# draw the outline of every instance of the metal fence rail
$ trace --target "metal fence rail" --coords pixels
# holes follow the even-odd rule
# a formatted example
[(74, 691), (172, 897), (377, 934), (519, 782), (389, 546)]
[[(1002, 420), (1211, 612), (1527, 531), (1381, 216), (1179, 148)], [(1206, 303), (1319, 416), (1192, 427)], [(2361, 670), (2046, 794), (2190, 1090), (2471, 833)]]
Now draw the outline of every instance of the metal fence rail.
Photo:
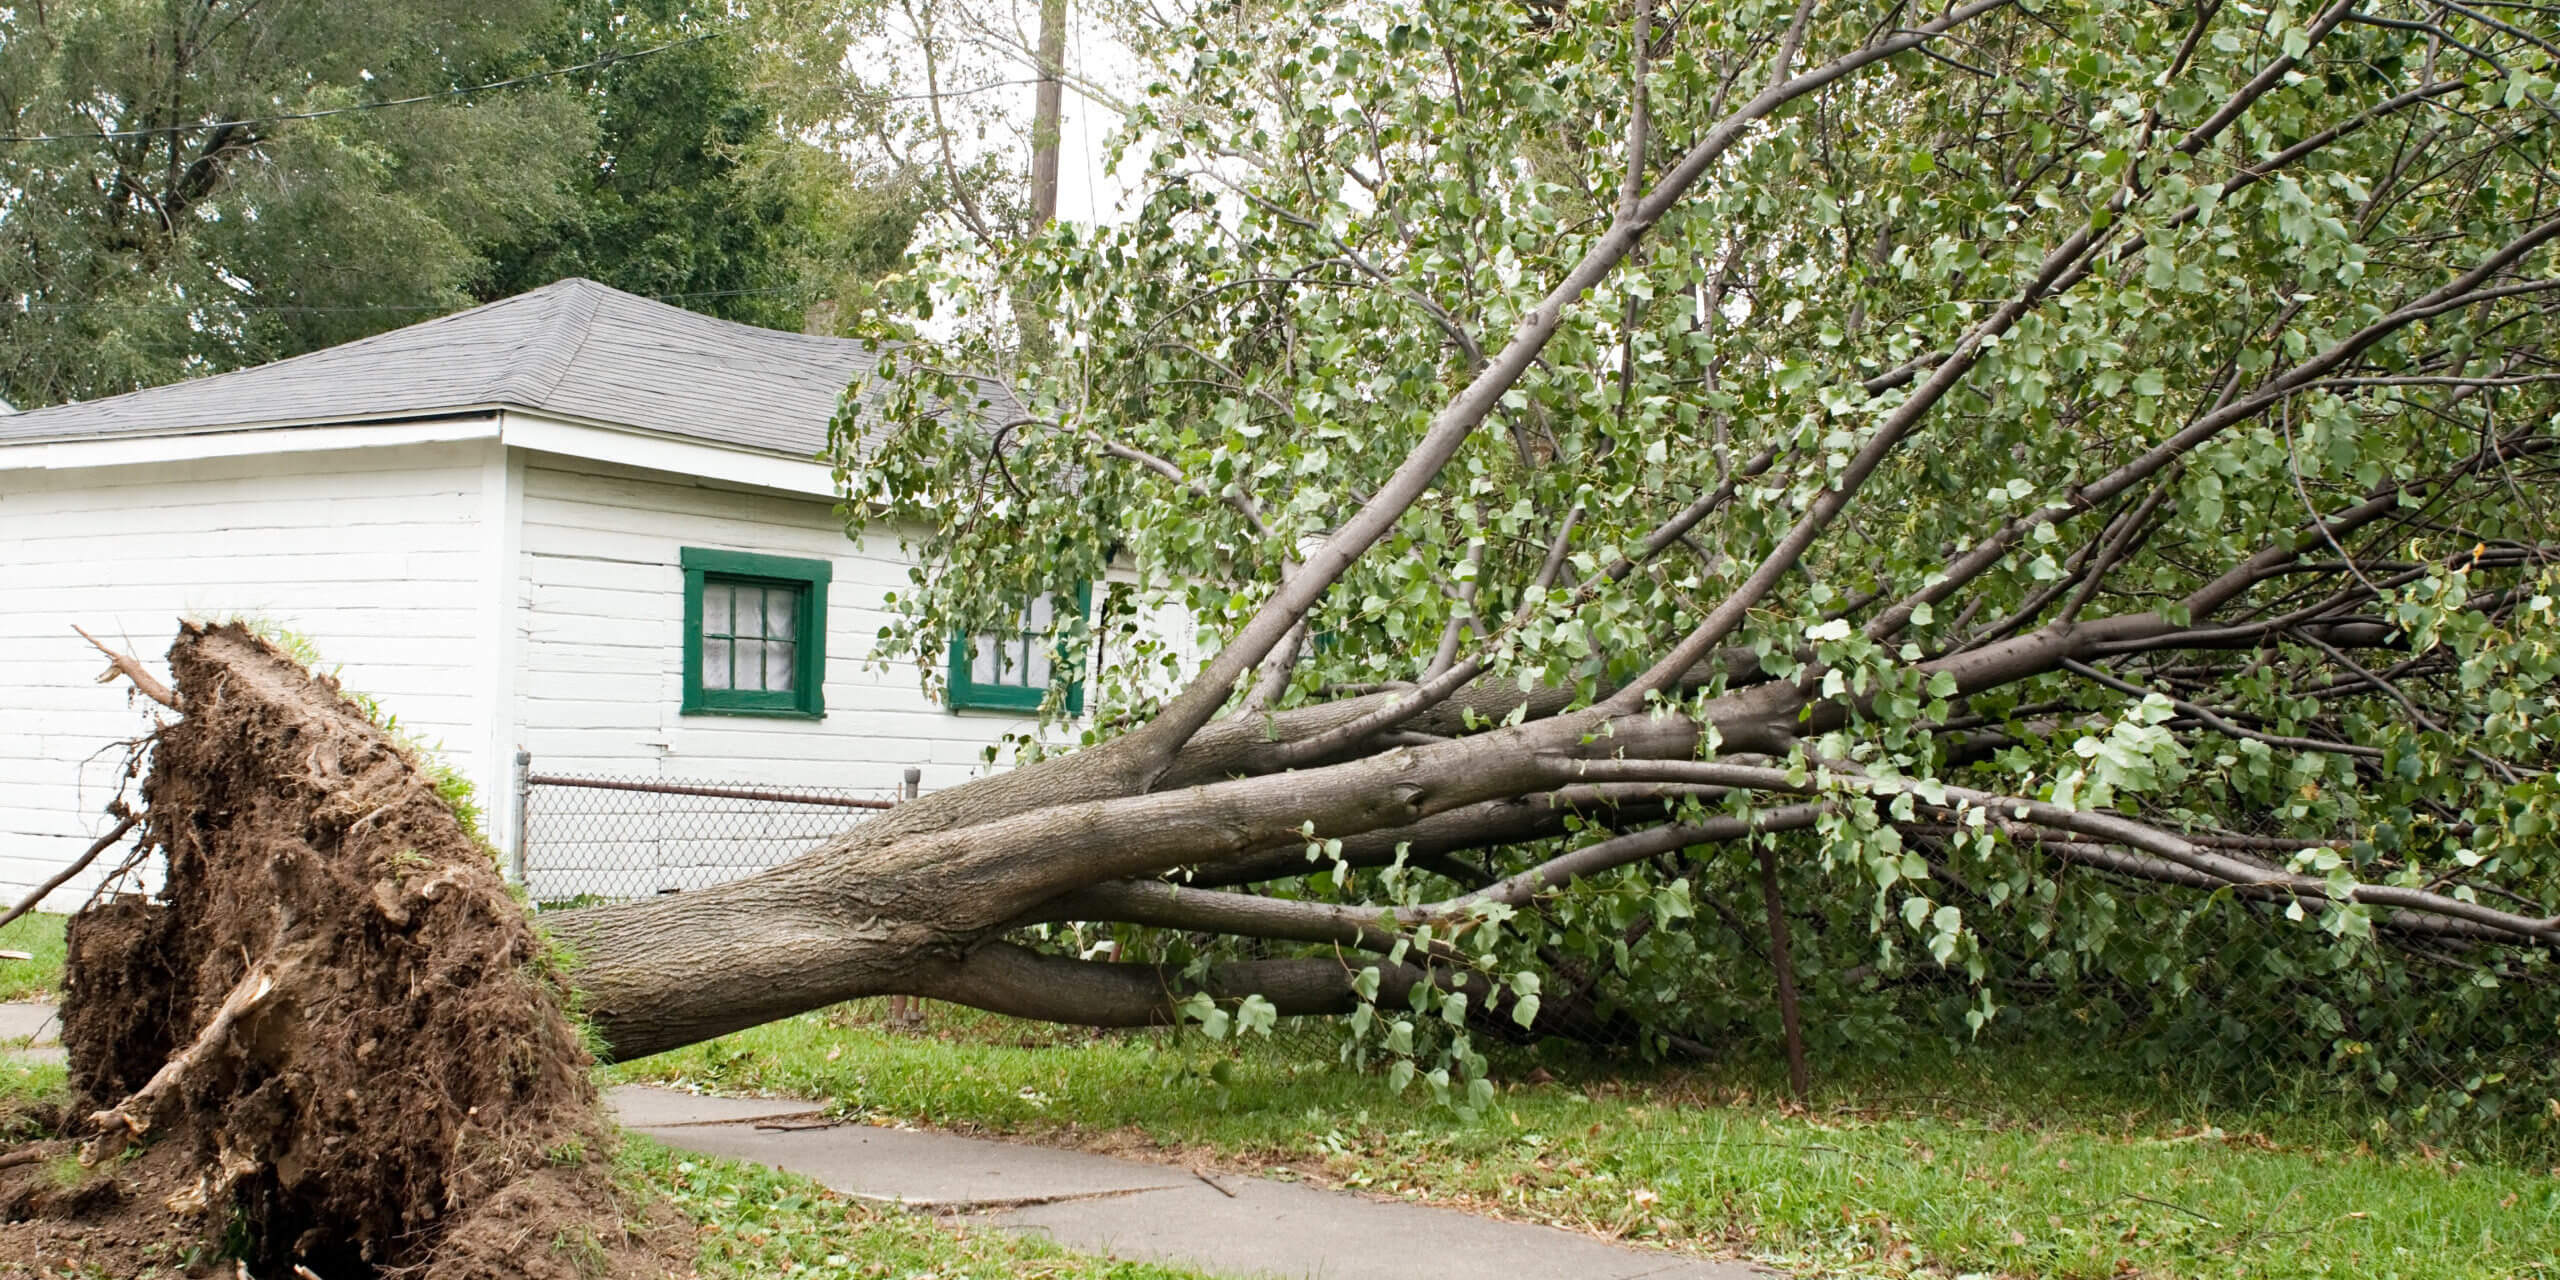
[(537, 908), (626, 900), (705, 887), (750, 875), (787, 860), (914, 795), (920, 772), (910, 767), (901, 786), (878, 788), (749, 785), (703, 780), (532, 772), (528, 755), (519, 753), (516, 784), (519, 822), (513, 857), (515, 875)]

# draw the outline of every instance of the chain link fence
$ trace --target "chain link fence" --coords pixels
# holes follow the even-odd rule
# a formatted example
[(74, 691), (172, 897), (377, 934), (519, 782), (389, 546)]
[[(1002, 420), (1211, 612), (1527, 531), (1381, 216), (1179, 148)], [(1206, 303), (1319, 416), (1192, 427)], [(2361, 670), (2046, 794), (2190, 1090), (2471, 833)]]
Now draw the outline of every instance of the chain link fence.
[(788, 860), (915, 795), (919, 771), (909, 768), (901, 785), (878, 788), (761, 785), (704, 780), (540, 772), (520, 752), (517, 763), (518, 832), (513, 855), (515, 876), (537, 909), (558, 909), (693, 890), (745, 877)]

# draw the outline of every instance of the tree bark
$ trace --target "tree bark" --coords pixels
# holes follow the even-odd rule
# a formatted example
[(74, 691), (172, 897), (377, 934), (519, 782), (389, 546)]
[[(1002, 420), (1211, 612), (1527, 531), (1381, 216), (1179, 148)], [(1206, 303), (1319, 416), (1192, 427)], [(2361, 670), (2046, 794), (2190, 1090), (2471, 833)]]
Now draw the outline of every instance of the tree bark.
[(1035, 230), (1054, 220), (1058, 206), (1063, 97), (1062, 75), (1067, 7), (1066, 0), (1043, 0), (1037, 50), (1039, 77), (1035, 90), (1030, 196), (1032, 224)]

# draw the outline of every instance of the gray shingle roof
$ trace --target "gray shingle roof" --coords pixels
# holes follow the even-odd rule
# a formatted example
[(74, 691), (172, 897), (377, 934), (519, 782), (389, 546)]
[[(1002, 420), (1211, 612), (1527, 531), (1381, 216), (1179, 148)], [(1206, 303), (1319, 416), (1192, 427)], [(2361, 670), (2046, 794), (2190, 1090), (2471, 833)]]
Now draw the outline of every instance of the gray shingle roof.
[(526, 293), (365, 339), (257, 367), (94, 400), (0, 416), (0, 443), (133, 436), (414, 417), (490, 407), (516, 407), (649, 432), (802, 457), (824, 450), (829, 423), (849, 382), (874, 368), (878, 348), (867, 342), (782, 332), (707, 317), (581, 279), (567, 279)]

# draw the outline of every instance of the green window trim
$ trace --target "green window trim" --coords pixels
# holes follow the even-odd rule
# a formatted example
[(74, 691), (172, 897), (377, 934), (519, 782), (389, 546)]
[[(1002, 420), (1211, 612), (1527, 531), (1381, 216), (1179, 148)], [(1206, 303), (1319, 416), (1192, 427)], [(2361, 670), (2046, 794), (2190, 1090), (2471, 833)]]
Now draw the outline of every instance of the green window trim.
[[(1082, 664), (1060, 651), (1053, 660), (1053, 683), (1043, 688), (1024, 685), (982, 683), (972, 677), (972, 633), (954, 632), (949, 643), (947, 698), (951, 711), (996, 711), (1028, 714), (1037, 712), (1052, 688), (1058, 687), (1058, 679), (1079, 671)], [(1063, 688), (1064, 709), (1071, 716), (1082, 716), (1084, 705), (1084, 682), (1079, 678), (1065, 678)], [(1091, 583), (1078, 583), (1074, 593), (1078, 618), (1091, 618)]]
[[(822, 719), (828, 585), (833, 574), (831, 561), (687, 547), (679, 552), (684, 581), (683, 687), (680, 712), (689, 715), (726, 715), (802, 719)], [(792, 635), (792, 687), (787, 690), (748, 690), (704, 687), (704, 600), (706, 584), (791, 588), (797, 593)]]

